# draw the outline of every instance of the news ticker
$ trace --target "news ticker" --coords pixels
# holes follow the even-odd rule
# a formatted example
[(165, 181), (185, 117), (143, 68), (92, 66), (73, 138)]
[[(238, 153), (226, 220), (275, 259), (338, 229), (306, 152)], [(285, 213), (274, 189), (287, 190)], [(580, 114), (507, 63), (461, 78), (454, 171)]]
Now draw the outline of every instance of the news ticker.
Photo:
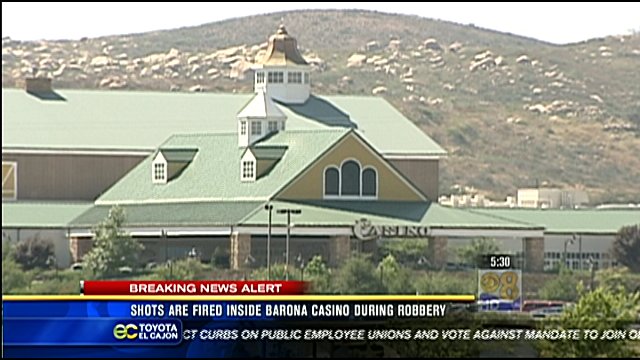
[[(4, 351), (6, 355), (23, 356), (40, 354), (74, 357), (97, 351), (94, 356), (115, 356), (122, 353), (161, 357), (204, 356), (232, 356), (239, 342), (289, 340), (337, 341), (361, 340), (364, 329), (387, 322), (391, 319), (419, 320), (444, 319), (452, 304), (474, 302), (474, 295), (287, 295), (276, 295), (91, 295), (3, 296)], [(357, 324), (361, 329), (352, 329)]]

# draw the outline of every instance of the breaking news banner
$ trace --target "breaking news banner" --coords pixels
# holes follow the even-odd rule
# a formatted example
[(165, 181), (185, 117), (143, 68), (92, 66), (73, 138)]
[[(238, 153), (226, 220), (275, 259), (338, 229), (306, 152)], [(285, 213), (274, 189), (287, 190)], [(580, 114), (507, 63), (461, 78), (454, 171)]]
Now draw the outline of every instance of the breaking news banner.
[(499, 305), (480, 310), (477, 305), (483, 301), (510, 300), (518, 301), (521, 287), (520, 273), (509, 269), (479, 269), (479, 298), (473, 295), (305, 295), (306, 283), (294, 281), (88, 281), (81, 283), (82, 294), (41, 296), (3, 296), (3, 355), (10, 357), (213, 357), (217, 358), (256, 357), (357, 357), (482, 356), (492, 352), (483, 343), (507, 341), (525, 355), (535, 354), (532, 344), (537, 341), (634, 341), (640, 338), (640, 330), (622, 327), (606, 331), (594, 329), (541, 329), (535, 323), (511, 320), (506, 323), (499, 319), (479, 316), (507, 310)]

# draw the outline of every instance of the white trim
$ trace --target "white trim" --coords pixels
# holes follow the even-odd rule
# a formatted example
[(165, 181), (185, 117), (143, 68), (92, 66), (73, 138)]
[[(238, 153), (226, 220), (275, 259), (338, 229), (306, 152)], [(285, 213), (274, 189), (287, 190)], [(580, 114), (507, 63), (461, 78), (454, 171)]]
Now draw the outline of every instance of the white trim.
[[(168, 237), (191, 236), (225, 236), (231, 234), (231, 226), (222, 226), (220, 227), (151, 227), (129, 228), (122, 228), (125, 232), (132, 236), (143, 237), (162, 237), (162, 231), (164, 231)], [(77, 230), (71, 230), (68, 235), (70, 237), (93, 237), (93, 232), (89, 229), (79, 229)]]
[[(377, 168), (371, 165), (367, 165), (361, 169), (361, 198), (373, 198), (377, 199), (379, 192), (379, 178)], [(363, 175), (365, 170), (368, 170), (366, 169), (370, 169), (374, 171), (375, 175), (375, 194), (374, 196), (368, 195), (364, 195), (362, 194), (364, 182), (363, 184)]]
[[(323, 198), (339, 198), (340, 196), (340, 185), (341, 181), (340, 170), (336, 165), (330, 164), (332, 165), (328, 165), (323, 169), (322, 176), (322, 180), (323, 184), (322, 188)], [(332, 168), (338, 171), (338, 194), (336, 195), (326, 195), (326, 171), (331, 168)]]
[(385, 159), (392, 160), (439, 160), (448, 156), (446, 155), (432, 155), (410, 154), (405, 155), (397, 154), (391, 154), (381, 153), (381, 154)]
[[(339, 192), (340, 196), (345, 198), (350, 197), (354, 197), (359, 198), (361, 197), (362, 187), (362, 165), (358, 159), (351, 157), (346, 157), (340, 164), (340, 183)], [(351, 161), (352, 161), (357, 164), (359, 169), (358, 173), (359, 181), (358, 191), (358, 195), (342, 195), (342, 170), (345, 163)]]
[[(124, 228), (123, 230), (132, 236), (145, 237), (160, 237), (164, 229), (168, 237), (191, 236), (227, 236), (234, 232), (253, 235), (267, 236), (268, 228), (264, 226), (239, 226), (201, 227), (154, 227)], [(471, 228), (466, 229), (446, 228), (430, 228), (428, 236), (453, 238), (460, 237), (466, 238), (482, 236), (487, 237), (512, 238), (544, 238), (544, 230), (516, 229), (493, 229)], [(293, 225), (290, 230), (290, 234), (296, 236), (349, 236), (355, 238), (352, 225), (338, 226), (297, 226)], [(89, 229), (70, 230), (68, 237), (93, 237), (93, 232)], [(271, 235), (284, 236), (287, 232), (286, 225), (281, 226), (272, 226)]]
[(430, 236), (455, 237), (509, 237), (532, 238), (544, 238), (544, 230), (516, 229), (494, 229), (472, 228), (466, 229), (444, 228), (430, 228)]
[[(257, 177), (257, 160), (249, 147), (240, 160), (240, 178), (242, 182), (254, 182)], [(244, 163), (252, 163), (252, 176), (250, 177), (245, 176), (244, 169)]]
[[(14, 184), (13, 195), (13, 197), (4, 197), (4, 190), (3, 188), (2, 200), (14, 201), (17, 200), (18, 196), (18, 165), (17, 161), (6, 161), (2, 160), (2, 165), (8, 165), (12, 167), (12, 172)], [(4, 188), (4, 183), (8, 178), (8, 177), (2, 179), (2, 185)]]
[[(290, 231), (290, 235), (305, 235), (328, 236), (346, 235), (353, 236), (352, 226), (337, 227), (333, 226), (321, 227), (316, 226), (312, 227), (302, 226), (296, 226), (292, 225)], [(255, 235), (267, 235), (268, 229), (266, 225), (264, 226), (244, 226), (234, 227), (234, 232)], [(272, 236), (275, 235), (285, 236), (287, 232), (286, 225), (283, 226), (272, 226), (271, 231)]]
[(88, 155), (111, 156), (138, 156), (145, 157), (153, 153), (153, 150), (82, 150), (60, 149), (20, 149), (2, 148), (2, 154), (16, 154), (39, 155)]
[(248, 197), (226, 198), (208, 198), (205, 197), (201, 198), (195, 198), (155, 199), (133, 200), (96, 200), (95, 205), (142, 205), (153, 204), (176, 203), (189, 203), (212, 202), (225, 202), (234, 203), (246, 201), (257, 202), (270, 200), (268, 197)]
[[(157, 155), (153, 160), (151, 165), (151, 169), (152, 183), (157, 184), (166, 184), (168, 179), (168, 163), (165, 158), (161, 151), (158, 151)], [(158, 179), (156, 176), (156, 165), (162, 165), (163, 177)]]

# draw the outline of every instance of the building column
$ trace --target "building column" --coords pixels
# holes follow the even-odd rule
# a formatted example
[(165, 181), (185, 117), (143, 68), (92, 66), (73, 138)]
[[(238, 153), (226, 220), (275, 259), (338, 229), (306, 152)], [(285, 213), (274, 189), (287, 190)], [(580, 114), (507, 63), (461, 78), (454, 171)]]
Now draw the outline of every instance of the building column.
[(328, 263), (332, 266), (338, 266), (345, 262), (349, 258), (351, 254), (351, 241), (350, 236), (346, 235), (341, 235), (337, 236), (330, 237), (329, 256), (329, 261)]
[(91, 249), (93, 245), (93, 241), (91, 238), (71, 237), (69, 240), (70, 251), (71, 253), (72, 262), (81, 262), (83, 258)]
[(530, 272), (542, 272), (544, 269), (544, 240), (543, 236), (538, 238), (524, 238), (524, 247), (525, 265), (525, 269)]
[(444, 268), (446, 264), (448, 255), (447, 252), (448, 237), (429, 237), (428, 242), (428, 260), (432, 268), (440, 269)]
[(231, 244), (230, 245), (230, 268), (233, 270), (237, 270), (247, 268), (247, 260), (251, 254), (251, 234), (241, 234), (237, 232), (233, 232), (230, 237)]

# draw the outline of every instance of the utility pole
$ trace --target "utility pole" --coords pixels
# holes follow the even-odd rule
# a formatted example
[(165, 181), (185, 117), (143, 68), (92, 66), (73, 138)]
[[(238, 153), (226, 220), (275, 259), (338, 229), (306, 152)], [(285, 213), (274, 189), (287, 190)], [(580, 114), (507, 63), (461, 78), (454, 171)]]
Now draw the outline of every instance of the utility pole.
[(268, 222), (267, 245), (267, 258), (266, 256), (267, 266), (268, 280), (271, 280), (271, 261), (270, 257), (271, 253), (271, 242), (272, 220), (272, 213), (273, 207), (274, 206), (269, 203), (267, 203), (264, 207), (265, 210), (268, 211)]
[(277, 210), (277, 214), (287, 214), (287, 222), (286, 243), (285, 266), (285, 279), (289, 281), (289, 274), (288, 270), (290, 254), (290, 240), (291, 218), (291, 214), (298, 215), (303, 212), (299, 209), (292, 209), (281, 209)]

